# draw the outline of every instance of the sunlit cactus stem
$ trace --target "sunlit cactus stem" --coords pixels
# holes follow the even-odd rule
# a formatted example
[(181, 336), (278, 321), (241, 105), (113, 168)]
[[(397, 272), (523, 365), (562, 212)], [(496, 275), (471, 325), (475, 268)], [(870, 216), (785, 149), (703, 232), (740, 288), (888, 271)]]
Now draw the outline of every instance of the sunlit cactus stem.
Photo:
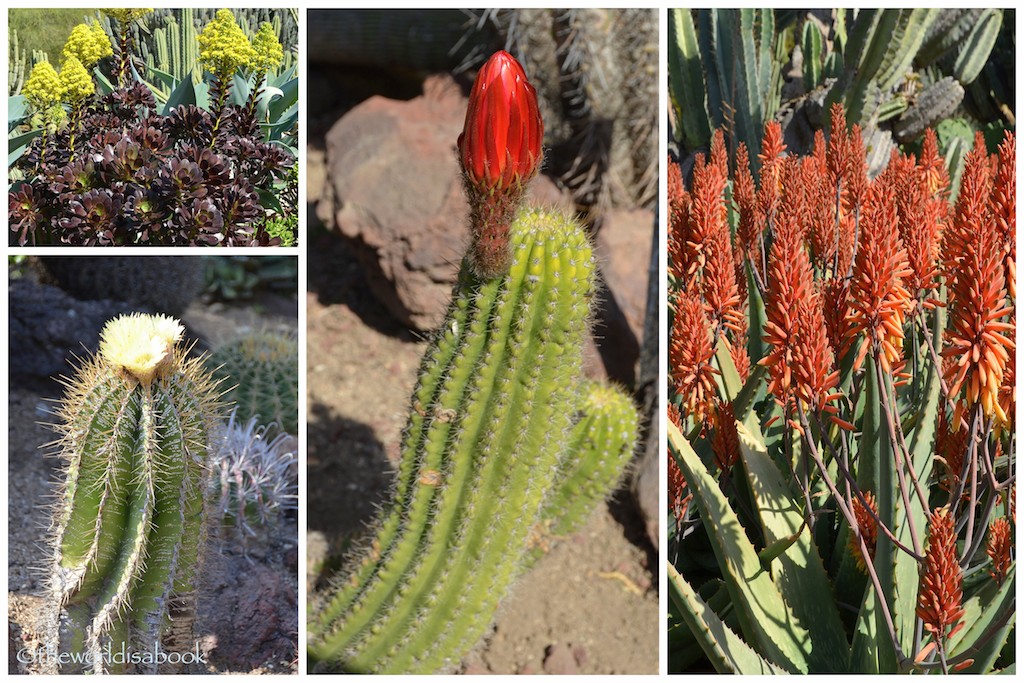
[[(173, 318), (135, 314), (111, 320), (104, 328), (98, 355), (85, 361), (72, 378), (65, 381), (66, 394), (58, 412), (60, 440), (55, 443), (65, 464), (61, 492), (54, 507), (48, 629), (42, 646), (90, 658), (85, 667), (91, 674), (132, 670), (156, 672), (156, 664), (126, 665), (103, 655), (108, 650), (184, 652), (191, 648), (196, 579), (205, 527), (206, 461), (210, 431), (220, 416), (216, 383), (209, 378), (199, 359), (190, 359), (179, 342), (184, 329)], [(57, 662), (48, 658), (44, 669), (56, 674)], [(76, 670), (75, 665), (61, 662), (63, 670)]]
[(587, 328), (594, 263), (588, 240), (581, 227), (560, 214), (526, 209), (510, 225), (511, 264), (506, 276), (481, 280), (467, 255), (445, 320), (424, 358), (406, 430), (394, 501), (379, 520), (375, 534), (361, 560), (308, 622), (310, 664), (352, 672), (423, 673), (451, 670), (483, 635), (508, 587), (529, 560), (534, 528), (558, 479), (559, 461), (568, 441), (577, 398), (583, 336)]

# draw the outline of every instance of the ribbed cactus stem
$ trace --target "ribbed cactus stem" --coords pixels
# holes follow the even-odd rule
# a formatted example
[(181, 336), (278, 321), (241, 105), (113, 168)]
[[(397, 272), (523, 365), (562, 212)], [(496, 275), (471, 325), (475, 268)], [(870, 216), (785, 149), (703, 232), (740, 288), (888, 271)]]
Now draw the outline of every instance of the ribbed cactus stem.
[(182, 329), (172, 318), (136, 314), (115, 319), (104, 328), (99, 355), (85, 361), (73, 379), (66, 380), (67, 392), (59, 411), (60, 454), (66, 462), (63, 491), (55, 509), (51, 589), (52, 607), (62, 612), (53, 622), (47, 645), (59, 646), (60, 651), (91, 655), (93, 673), (108, 671), (105, 650), (153, 651), (158, 644), (165, 652), (190, 645), (194, 583), (204, 525), (205, 462), (210, 430), (219, 414), (216, 387), (198, 359), (189, 359), (178, 343)]
[(578, 404), (578, 420), (572, 431), (560, 463), (556, 486), (546, 500), (543, 516), (544, 529), (557, 536), (571, 533), (584, 522), (598, 504), (606, 500), (614, 490), (634, 453), (638, 439), (639, 421), (637, 410), (631, 398), (619, 388), (598, 381), (588, 381), (580, 388)]
[(424, 358), (406, 430), (394, 502), (381, 518), (376, 535), (358, 566), (309, 624), (311, 661), (343, 670), (400, 673), (433, 672), (454, 666), (484, 633), (510, 583), (527, 559), (531, 533), (556, 478), (560, 454), (570, 430), (594, 268), (592, 252), (582, 228), (560, 214), (524, 209), (509, 228), (513, 262), (507, 276), (481, 281), (464, 261), (447, 318)]

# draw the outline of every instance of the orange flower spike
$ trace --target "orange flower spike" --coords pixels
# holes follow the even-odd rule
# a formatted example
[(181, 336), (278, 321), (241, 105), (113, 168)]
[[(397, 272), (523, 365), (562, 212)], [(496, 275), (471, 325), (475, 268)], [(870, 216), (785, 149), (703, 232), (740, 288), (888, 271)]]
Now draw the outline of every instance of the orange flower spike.
[(1015, 136), (1009, 130), (999, 148), (997, 158), (997, 170), (994, 177), (991, 200), (992, 212), (1000, 238), (1008, 293), (1011, 300), (1016, 299), (1015, 276), (1015, 254), (1016, 229), (1015, 218), (1015, 191), (1016, 187), (1015, 166)]
[(669, 270), (679, 281), (683, 278), (688, 266), (686, 245), (690, 238), (689, 233), (689, 215), (690, 197), (685, 189), (680, 166), (669, 158), (668, 166), (667, 187), (669, 210), (668, 240), (669, 258)]
[(930, 200), (924, 172), (919, 169), (913, 157), (897, 156), (890, 163), (888, 171), (892, 171), (892, 183), (895, 193), (900, 237), (905, 246), (912, 273), (907, 288), (915, 298), (926, 299), (927, 293), (937, 288), (938, 284), (934, 280), (937, 271), (938, 243), (940, 227), (939, 219)]
[[(687, 494), (687, 483), (681, 469), (669, 449), (667, 453), (668, 461), (668, 485), (670, 509), (676, 521), (680, 522), (686, 517), (687, 509), (692, 496)], [(668, 406), (668, 420), (678, 428), (682, 429), (682, 420), (678, 408), (671, 402)]]
[(736, 418), (732, 406), (729, 402), (716, 399), (712, 422), (714, 432), (711, 441), (712, 449), (718, 469), (724, 473), (732, 469), (739, 457), (739, 439), (736, 424)]
[(669, 351), (670, 371), (676, 393), (683, 397), (685, 413), (696, 422), (703, 422), (712, 411), (716, 388), (714, 376), (719, 372), (710, 364), (714, 353), (711, 343), (711, 330), (702, 305), (699, 300), (688, 292), (684, 292), (679, 299), (674, 319)]
[(860, 544), (852, 532), (848, 537), (848, 546), (851, 554), (854, 558), (859, 571), (867, 576), (867, 563), (874, 560), (877, 542), (878, 524), (876, 518), (877, 514), (877, 505), (874, 495), (869, 491), (864, 491), (863, 496), (869, 507), (865, 507), (858, 497), (854, 496), (852, 500), (852, 509), (858, 528), (868, 550), (869, 558), (865, 559), (862, 552)]
[(782, 159), (786, 149), (783, 141), (781, 127), (777, 121), (769, 121), (765, 125), (761, 151), (758, 157), (761, 165), (760, 176), (760, 186), (757, 194), (758, 210), (768, 219), (774, 221), (782, 191), (782, 171), (781, 167)]
[(986, 552), (992, 563), (989, 573), (999, 586), (1006, 578), (1012, 560), (1011, 553), (1013, 543), (1010, 522), (1004, 517), (993, 520), (989, 527), (986, 548)]
[(923, 174), (925, 184), (930, 196), (945, 200), (950, 185), (950, 181), (945, 161), (939, 153), (937, 137), (933, 129), (929, 128), (925, 131), (918, 167)]
[(843, 105), (835, 103), (830, 110), (830, 135), (826, 152), (826, 165), (830, 184), (833, 188), (840, 187), (849, 175), (847, 169), (850, 163), (850, 149), (849, 134)]
[(749, 164), (749, 155), (746, 145), (741, 142), (738, 146), (736, 154), (736, 170), (733, 189), (733, 197), (738, 215), (737, 238), (744, 258), (755, 260), (753, 256), (758, 250), (758, 241), (763, 229), (763, 221), (758, 213), (755, 187)]
[[(1006, 419), (1000, 419), (996, 424), (996, 430), (1001, 433), (1004, 429), (1012, 431), (1015, 418), (1015, 353), (1009, 353), (1004, 370), (997, 397), (999, 413)], [(1010, 317), (1009, 324), (1011, 328), (1008, 333), (1011, 339), (1015, 339), (1015, 314)]]
[(963, 241), (946, 249), (949, 317), (943, 356), (956, 361), (945, 367), (944, 376), (952, 396), (956, 396), (957, 419), (974, 405), (980, 404), (985, 417), (995, 418), (1000, 425), (1010, 423), (999, 397), (1010, 355), (1015, 347), (1013, 324), (1005, 320), (1013, 314), (1013, 308), (1008, 305), (1000, 234), (989, 208), (991, 178), (983, 141), (979, 133), (975, 147), (967, 158), (951, 232)]
[(721, 128), (714, 131), (710, 148), (710, 163), (716, 167), (721, 177), (728, 178), (729, 174), (728, 154), (724, 139), (724, 134)]
[(962, 604), (962, 589), (963, 577), (957, 557), (955, 521), (944, 508), (933, 512), (929, 520), (929, 537), (919, 589), (916, 613), (922, 620), (925, 630), (933, 634), (936, 639), (944, 639), (965, 614)]
[(884, 183), (877, 182), (870, 185), (867, 194), (864, 214), (861, 220), (861, 235), (854, 265), (850, 296), (850, 322), (848, 333), (852, 335), (864, 335), (853, 367), (858, 370), (868, 352), (874, 344), (880, 349), (879, 362), (886, 373), (894, 373), (901, 360), (904, 337), (903, 329), (906, 315), (912, 309), (913, 301), (905, 286), (911, 274), (905, 249), (898, 236), (895, 201), (891, 189)]
[(862, 131), (860, 125), (854, 125), (851, 129), (849, 147), (850, 151), (850, 162), (847, 166), (847, 173), (846, 184), (849, 189), (849, 205), (847, 210), (851, 213), (859, 206), (863, 205), (869, 184), (866, 151), (862, 136)]

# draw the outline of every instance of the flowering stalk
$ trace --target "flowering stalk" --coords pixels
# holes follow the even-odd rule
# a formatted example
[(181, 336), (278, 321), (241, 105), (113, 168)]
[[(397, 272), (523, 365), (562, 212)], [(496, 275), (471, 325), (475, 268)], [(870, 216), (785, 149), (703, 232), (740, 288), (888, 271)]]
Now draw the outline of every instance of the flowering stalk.
[(471, 244), (469, 253), (474, 270), (480, 277), (488, 279), (500, 276), (507, 272), (511, 257), (508, 235), (509, 226), (521, 204), (527, 183), (536, 175), (542, 160), (543, 123), (540, 116), (535, 89), (528, 81), (521, 65), (508, 52), (500, 51), (492, 55), (479, 72), (470, 96), (464, 128), (457, 142), (465, 189), (470, 207)]
[(131, 69), (132, 57), (132, 39), (130, 31), (131, 23), (139, 20), (147, 14), (153, 11), (152, 9), (138, 8), (123, 8), (119, 9), (103, 9), (106, 15), (118, 21), (119, 25), (118, 52), (118, 58), (115, 74), (118, 87), (123, 88), (128, 86), (128, 80)]
[(213, 132), (209, 148), (214, 149), (234, 74), (239, 68), (253, 63), (257, 58), (256, 52), (228, 9), (222, 9), (217, 12), (215, 19), (208, 23), (197, 37), (200, 48), (200, 62), (204, 68), (214, 75), (212, 112), (214, 116)]
[(264, 82), (269, 70), (280, 65), (283, 55), (283, 49), (276, 35), (272, 23), (263, 22), (253, 39), (252, 46), (255, 55), (249, 67), (254, 71), (253, 80), (253, 86), (245, 107), (248, 117), (254, 119), (258, 102), (264, 90)]

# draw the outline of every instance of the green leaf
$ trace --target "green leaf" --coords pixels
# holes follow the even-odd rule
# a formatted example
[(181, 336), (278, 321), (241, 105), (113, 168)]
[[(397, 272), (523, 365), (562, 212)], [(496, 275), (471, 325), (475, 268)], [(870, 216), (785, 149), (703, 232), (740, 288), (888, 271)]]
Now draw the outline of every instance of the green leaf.
[(966, 40), (960, 47), (954, 64), (953, 75), (960, 83), (968, 84), (975, 80), (982, 69), (985, 65), (998, 37), (1002, 23), (1002, 9), (986, 9), (984, 15), (973, 27)]
[(168, 115), (175, 108), (182, 105), (197, 105), (196, 89), (190, 71), (178, 84), (172, 91), (169, 96), (163, 110), (163, 115)]
[(732, 630), (717, 615), (693, 590), (689, 584), (679, 573), (671, 563), (666, 563), (672, 601), (715, 669), (720, 673), (755, 674), (783, 674), (787, 672), (771, 663), (752, 649)]
[(776, 466), (768, 454), (759, 431), (752, 434), (745, 425), (737, 423), (740, 451), (763, 530), (766, 544), (785, 548), (772, 563), (771, 571), (782, 597), (810, 637), (805, 649), (810, 672), (819, 673), (845, 671), (849, 664), (850, 651), (830, 583), (810, 529), (804, 523), (802, 500), (795, 499), (786, 477)]
[(280, 93), (280, 98), (273, 100), (268, 109), (268, 117), (271, 122), (279, 121), (292, 108), (297, 106), (298, 96), (298, 78), (294, 78), (279, 84), (274, 84)]
[(978, 595), (969, 598), (964, 604), (965, 613), (963, 619), (965, 625), (961, 631), (952, 638), (949, 644), (950, 658), (965, 654), (976, 661), (964, 671), (968, 673), (988, 673), (993, 667), (1003, 645), (1015, 621), (1015, 562), (1010, 568), (1001, 586), (996, 586), (994, 579), (986, 581)]
[(704, 75), (700, 57), (700, 51), (690, 9), (670, 9), (669, 36), (669, 96), (675, 113), (677, 128), (673, 133), (677, 140), (682, 142), (685, 149), (693, 150), (710, 144), (711, 135), (705, 103)]
[(810, 636), (788, 608), (770, 575), (762, 568), (756, 552), (732, 508), (710, 473), (676, 427), (668, 424), (669, 442), (678, 455), (678, 462), (700, 510), (703, 523), (712, 542), (725, 581), (740, 619), (741, 629), (749, 644), (764, 656), (789, 671), (805, 673), (809, 670), (805, 650)]
[(883, 639), (888, 640), (883, 631), (878, 629), (882, 619), (878, 605), (877, 594), (870, 582), (864, 589), (864, 594), (854, 633), (851, 657), (851, 670), (861, 674), (876, 674), (883, 671), (879, 665), (879, 650)]

